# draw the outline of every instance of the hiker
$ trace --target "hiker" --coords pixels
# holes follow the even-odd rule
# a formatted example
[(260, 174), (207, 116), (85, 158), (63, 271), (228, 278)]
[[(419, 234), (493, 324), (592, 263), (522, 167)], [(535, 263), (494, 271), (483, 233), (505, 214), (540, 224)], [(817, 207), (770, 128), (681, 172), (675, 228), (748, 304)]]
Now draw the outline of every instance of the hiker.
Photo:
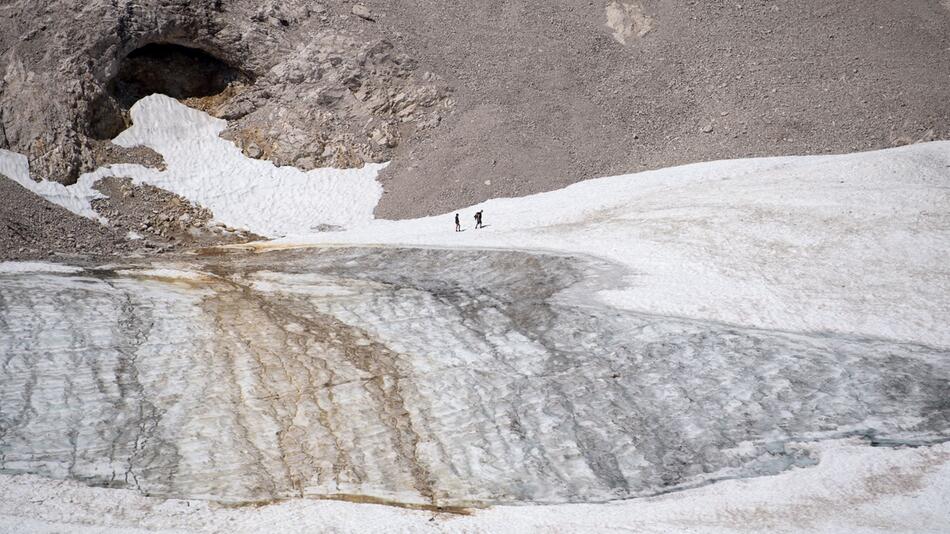
[(461, 230), (459, 214), (457, 212), (455, 215), (455, 230), (456, 232), (460, 232)]
[(482, 212), (481, 210), (477, 212), (476, 212), (474, 217), (476, 221), (475, 227), (476, 229), (481, 228), (483, 227), (482, 222)]

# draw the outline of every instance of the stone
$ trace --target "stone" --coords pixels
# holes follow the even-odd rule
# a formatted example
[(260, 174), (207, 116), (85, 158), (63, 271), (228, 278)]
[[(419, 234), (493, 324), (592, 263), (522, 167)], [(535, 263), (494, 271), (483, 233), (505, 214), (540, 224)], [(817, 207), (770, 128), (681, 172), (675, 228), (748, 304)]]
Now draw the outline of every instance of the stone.
[(252, 142), (245, 146), (244, 152), (248, 157), (253, 158), (259, 158), (262, 154), (262, 150), (256, 143)]
[(642, 37), (651, 31), (653, 26), (653, 19), (644, 13), (640, 5), (635, 2), (622, 2), (612, 1), (605, 6), (606, 26), (613, 31), (612, 37), (622, 45), (628, 45), (632, 40)]
[(417, 108), (417, 104), (413, 103), (404, 108), (397, 113), (397, 117), (403, 118), (413, 114)]
[(309, 156), (306, 156), (298, 158), (294, 161), (294, 166), (301, 169), (308, 170), (313, 169), (317, 167), (316, 161), (313, 157)]
[(369, 21), (376, 21), (368, 8), (362, 4), (357, 4), (353, 6), (351, 11), (353, 15), (355, 15), (360, 18)]

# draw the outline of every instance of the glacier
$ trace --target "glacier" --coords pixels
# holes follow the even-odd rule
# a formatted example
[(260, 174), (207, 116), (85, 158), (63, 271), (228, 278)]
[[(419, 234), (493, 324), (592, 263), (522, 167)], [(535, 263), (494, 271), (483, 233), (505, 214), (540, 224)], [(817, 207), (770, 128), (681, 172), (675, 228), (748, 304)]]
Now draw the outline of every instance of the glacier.
[[(125, 176), (174, 191), (213, 210), (219, 221), (281, 239), (163, 259), (119, 258), (109, 265), (0, 262), (0, 530), (166, 529), (196, 531), (310, 531), (315, 520), (331, 531), (483, 532), (652, 530), (712, 532), (797, 530), (868, 532), (904, 530), (940, 532), (950, 519), (950, 271), (950, 142), (934, 142), (868, 153), (710, 162), (593, 180), (529, 197), (492, 200), (460, 210), (466, 232), (452, 233), (452, 213), (406, 221), (373, 220), (371, 211), (382, 190), (374, 178), (382, 166), (305, 172), (247, 158), (217, 134), (225, 123), (157, 94), (133, 107), (133, 126), (114, 141), (125, 146), (149, 146), (166, 158), (166, 171), (119, 164), (86, 173), (74, 187), (31, 181), (25, 157), (0, 150), (0, 170), (35, 192), (88, 217), (92, 183), (104, 176)], [(468, 222), (474, 210), (485, 210), (487, 228), (474, 231)]]
[(599, 259), (540, 253), (385, 247), (343, 247), (201, 257), (174, 264), (138, 264), (0, 272), (0, 350), (0, 471), (76, 480), (95, 486), (136, 489), (142, 494), (233, 503), (268, 502), (293, 497), (349, 498), (436, 508), (538, 503), (596, 502), (660, 494), (725, 479), (771, 475), (819, 461), (801, 444), (853, 436), (875, 445), (925, 445), (946, 441), (950, 433), (950, 353), (945, 348), (830, 332), (793, 333), (621, 310), (591, 297), (599, 290), (623, 283), (623, 267)]

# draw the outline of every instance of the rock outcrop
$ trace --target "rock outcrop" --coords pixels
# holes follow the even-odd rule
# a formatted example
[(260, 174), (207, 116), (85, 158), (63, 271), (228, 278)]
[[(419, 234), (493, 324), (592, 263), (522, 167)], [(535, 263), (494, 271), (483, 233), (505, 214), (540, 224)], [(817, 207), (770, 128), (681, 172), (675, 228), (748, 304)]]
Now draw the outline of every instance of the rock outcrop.
[(139, 98), (159, 91), (229, 121), (231, 126), (224, 136), (234, 140), (248, 155), (308, 169), (325, 166), (349, 167), (391, 159), (396, 146), (415, 131), (436, 125), (449, 107), (448, 87), (433, 73), (419, 72), (416, 63), (373, 28), (361, 28), (372, 23), (349, 14), (349, 8), (299, 1), (269, 2), (202, 0), (183, 2), (172, 0), (16, 1), (0, 7), (0, 65), (4, 78), (0, 91), (0, 146), (28, 155), (34, 177), (70, 183), (102, 162), (95, 154), (129, 124), (128, 109)]

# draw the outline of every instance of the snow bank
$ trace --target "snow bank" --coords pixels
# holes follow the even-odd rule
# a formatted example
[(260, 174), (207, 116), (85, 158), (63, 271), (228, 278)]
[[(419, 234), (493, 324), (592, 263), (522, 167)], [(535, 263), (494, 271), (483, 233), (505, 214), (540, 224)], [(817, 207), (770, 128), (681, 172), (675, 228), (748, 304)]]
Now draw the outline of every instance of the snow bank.
[(76, 482), (53, 481), (32, 475), (0, 475), (0, 531), (62, 532), (146, 531), (205, 532), (258, 532), (263, 530), (286, 532), (445, 532), (449, 533), (612, 532), (680, 532), (709, 533), (752, 532), (826, 532), (830, 533), (945, 532), (950, 516), (950, 444), (904, 449), (874, 448), (848, 441), (820, 442), (809, 446), (820, 453), (823, 460), (815, 467), (794, 470), (770, 477), (724, 481), (716, 484), (657, 497), (600, 504), (578, 504), (543, 506), (502, 506), (476, 511), (470, 516), (431, 513), (367, 504), (296, 499), (268, 506), (227, 508), (200, 501), (168, 500), (142, 496), (135, 491), (89, 487)]
[[(950, 142), (937, 142), (875, 152), (830, 156), (787, 157), (713, 162), (581, 182), (560, 190), (516, 199), (496, 199), (460, 211), (466, 232), (454, 233), (453, 213), (408, 221), (380, 221), (346, 232), (289, 236), (261, 248), (331, 243), (396, 244), (456, 247), (493, 247), (546, 250), (599, 256), (628, 266), (630, 273), (624, 290), (606, 292), (601, 296), (616, 306), (643, 312), (711, 320), (772, 329), (841, 332), (950, 346), (950, 157)], [(474, 231), (472, 215), (483, 208), (487, 228)]]
[(375, 178), (385, 164), (367, 164), (361, 169), (318, 169), (306, 172), (290, 166), (279, 167), (270, 162), (245, 157), (233, 143), (218, 136), (227, 126), (227, 122), (190, 108), (169, 97), (157, 94), (141, 99), (130, 109), (133, 125), (113, 140), (120, 146), (146, 146), (161, 154), (166, 162), (166, 171), (160, 171), (138, 165), (121, 164), (99, 169), (82, 177), (94, 181), (106, 176), (128, 176), (136, 183), (146, 183), (171, 191), (210, 209), (217, 221), (265, 236), (279, 236), (292, 233), (317, 231), (320, 224), (348, 228), (372, 221), (374, 209), (383, 191)]
[(77, 214), (106, 224), (107, 220), (96, 213), (91, 206), (91, 199), (104, 198), (102, 194), (92, 188), (95, 179), (83, 176), (76, 184), (69, 186), (47, 180), (36, 182), (30, 178), (29, 163), (26, 156), (6, 150), (0, 149), (0, 174), (8, 177), (30, 191)]

